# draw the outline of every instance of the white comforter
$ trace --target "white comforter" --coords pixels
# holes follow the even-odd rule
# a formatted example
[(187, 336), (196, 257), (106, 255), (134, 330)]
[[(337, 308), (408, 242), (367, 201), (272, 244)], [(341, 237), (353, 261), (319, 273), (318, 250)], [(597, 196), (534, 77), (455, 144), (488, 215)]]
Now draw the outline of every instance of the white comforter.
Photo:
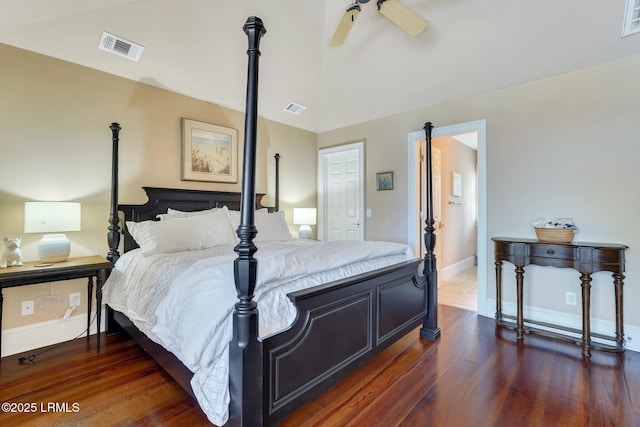
[[(194, 374), (191, 385), (200, 405), (212, 423), (222, 425), (227, 421), (229, 400), (228, 379), (228, 345), (232, 335), (232, 312), (237, 299), (233, 276), (233, 261), (237, 256), (230, 247), (220, 247), (197, 251), (166, 255), (141, 256), (133, 251), (124, 255), (118, 262), (104, 288), (104, 299), (111, 307), (126, 314), (145, 334), (175, 354)], [(294, 322), (297, 312), (286, 295), (291, 292), (365, 272), (414, 258), (411, 248), (405, 245), (385, 242), (361, 242), (345, 241), (316, 243), (297, 239), (283, 243), (260, 243), (255, 256), (258, 261), (258, 273), (255, 298), (259, 308), (259, 335), (263, 337), (282, 331)]]

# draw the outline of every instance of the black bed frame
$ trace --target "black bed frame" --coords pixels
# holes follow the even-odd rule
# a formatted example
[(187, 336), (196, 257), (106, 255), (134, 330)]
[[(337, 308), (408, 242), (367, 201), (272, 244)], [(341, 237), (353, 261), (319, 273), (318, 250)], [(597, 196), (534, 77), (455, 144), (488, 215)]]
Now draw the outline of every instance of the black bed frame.
[[(240, 426), (274, 425), (366, 362), (382, 350), (421, 325), (420, 336), (434, 341), (441, 335), (437, 322), (437, 283), (433, 210), (431, 195), (431, 123), (426, 123), (428, 202), (425, 235), (426, 254), (424, 260), (416, 259), (288, 295), (298, 309), (298, 316), (291, 328), (258, 341), (258, 309), (253, 297), (258, 265), (254, 255), (257, 249), (253, 242), (257, 232), (254, 219), (255, 209), (261, 207), (260, 196), (255, 191), (257, 105), (259, 42), (266, 31), (261, 20), (250, 16), (243, 28), (248, 37), (248, 75), (244, 147), (242, 192), (238, 193), (144, 187), (149, 200), (143, 205), (118, 204), (118, 149), (120, 126), (116, 123), (111, 124), (113, 148), (112, 188), (108, 238), (109, 248), (108, 259), (115, 263), (120, 255), (118, 251), (121, 233), (119, 212), (123, 212), (125, 221), (137, 221), (153, 219), (169, 207), (189, 211), (225, 206), (241, 210), (241, 222), (237, 232), (240, 241), (235, 250), (238, 255), (234, 265), (235, 284), (239, 296), (234, 313), (233, 340), (230, 345), (230, 418), (227, 425)], [(147, 351), (188, 391), (192, 393), (189, 383), (192, 374), (170, 353), (146, 337), (121, 313), (108, 309), (107, 330), (110, 334), (117, 328), (124, 329)], [(135, 247), (135, 243), (124, 229), (124, 251)], [(276, 155), (276, 175), (280, 174), (278, 165), (280, 155)], [(276, 187), (276, 211), (279, 203), (279, 193)]]

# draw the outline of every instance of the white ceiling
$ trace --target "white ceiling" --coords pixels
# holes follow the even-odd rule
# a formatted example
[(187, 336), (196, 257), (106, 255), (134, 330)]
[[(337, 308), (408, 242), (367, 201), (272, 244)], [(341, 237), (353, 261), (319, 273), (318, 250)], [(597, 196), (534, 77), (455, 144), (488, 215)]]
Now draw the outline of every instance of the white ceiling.
[[(0, 0), (0, 42), (79, 64), (242, 111), (245, 105), (247, 62), (247, 39), (241, 28), (249, 15), (263, 18), (268, 33), (261, 41), (259, 115), (316, 133), (541, 78), (640, 53), (640, 35), (620, 38), (626, 0), (402, 0), (405, 5), (430, 22), (430, 28), (412, 38), (376, 11), (375, 0), (365, 5), (344, 46), (329, 48), (327, 43), (350, 0), (37, 0)], [(145, 46), (144, 53), (139, 63), (97, 49), (103, 30)], [(300, 117), (281, 110), (290, 100), (308, 107)]]

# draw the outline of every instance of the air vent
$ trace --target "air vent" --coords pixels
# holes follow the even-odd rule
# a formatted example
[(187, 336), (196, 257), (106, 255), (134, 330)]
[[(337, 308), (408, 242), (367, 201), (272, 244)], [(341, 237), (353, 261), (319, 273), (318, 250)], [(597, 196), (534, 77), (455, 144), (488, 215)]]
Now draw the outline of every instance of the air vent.
[(306, 108), (305, 106), (292, 102), (290, 102), (284, 109), (284, 110), (293, 114), (300, 115)]
[(640, 0), (627, 0), (627, 5), (625, 10), (625, 14), (622, 35), (623, 37), (640, 32)]
[(99, 48), (118, 55), (125, 57), (134, 61), (138, 62), (143, 52), (144, 47), (109, 33), (103, 31), (102, 37), (100, 41)]

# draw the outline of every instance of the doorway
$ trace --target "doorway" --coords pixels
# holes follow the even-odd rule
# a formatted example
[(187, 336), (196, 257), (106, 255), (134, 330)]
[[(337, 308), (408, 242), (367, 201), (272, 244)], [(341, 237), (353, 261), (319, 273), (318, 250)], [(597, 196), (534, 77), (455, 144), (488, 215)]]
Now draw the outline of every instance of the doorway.
[[(477, 121), (442, 127), (434, 128), (432, 132), (432, 138), (465, 134), (474, 134), (477, 140), (477, 191), (477, 287), (477, 310), (480, 315), (487, 316), (489, 312), (487, 301), (487, 255), (488, 251), (486, 209), (486, 120)], [(408, 236), (409, 244), (415, 247), (417, 238), (420, 234), (419, 229), (421, 224), (420, 213), (420, 206), (417, 205), (416, 190), (417, 185), (415, 180), (408, 179)], [(415, 147), (418, 141), (425, 138), (424, 130), (408, 133), (408, 177), (414, 177), (418, 166)], [(449, 223), (449, 227), (454, 225)]]

